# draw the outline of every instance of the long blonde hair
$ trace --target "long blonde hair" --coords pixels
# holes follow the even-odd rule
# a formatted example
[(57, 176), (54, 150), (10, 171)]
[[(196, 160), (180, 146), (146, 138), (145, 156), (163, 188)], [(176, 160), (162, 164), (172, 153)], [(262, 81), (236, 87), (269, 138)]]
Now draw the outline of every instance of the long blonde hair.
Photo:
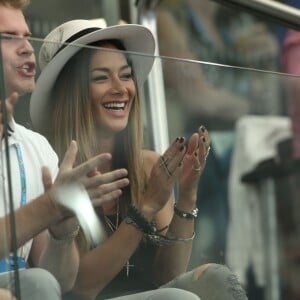
[[(52, 91), (51, 116), (51, 124), (47, 127), (51, 129), (47, 133), (50, 142), (61, 160), (72, 139), (78, 142), (78, 150), (77, 163), (81, 163), (99, 153), (99, 143), (96, 132), (96, 123), (92, 108), (92, 104), (89, 98), (89, 73), (91, 57), (98, 49), (83, 49), (70, 59), (59, 75)], [(113, 153), (112, 168), (117, 168), (124, 167), (128, 169), (130, 184), (130, 189), (125, 193), (127, 200), (136, 203), (144, 191), (146, 182), (142, 156), (143, 138), (143, 133), (140, 102), (137, 89), (137, 93), (132, 105), (127, 126), (123, 131), (117, 134), (116, 142)], [(120, 41), (112, 41), (121, 51)], [(131, 65), (130, 58), (124, 54), (129, 64)], [(136, 87), (136, 80), (134, 79)]]

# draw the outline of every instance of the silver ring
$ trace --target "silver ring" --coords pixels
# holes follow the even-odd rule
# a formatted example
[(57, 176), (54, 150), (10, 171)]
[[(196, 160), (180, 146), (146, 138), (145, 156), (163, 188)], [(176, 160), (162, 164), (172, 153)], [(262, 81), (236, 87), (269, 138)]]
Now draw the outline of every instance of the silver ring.
[(197, 168), (196, 169), (193, 165), (192, 168), (195, 172), (200, 172), (202, 169), (201, 165)]
[(160, 156), (160, 161), (161, 161), (159, 166), (163, 166), (169, 178), (170, 176), (171, 178), (172, 174), (168, 168), (167, 165), (168, 158), (163, 157), (165, 156)]
[(170, 176), (171, 178), (172, 174), (168, 168), (167, 165), (164, 165), (164, 167), (169, 178)]
[(161, 161), (159, 166), (160, 166), (164, 165), (165, 167), (168, 160), (168, 158), (166, 158), (162, 155), (161, 157), (160, 155), (160, 161)]
[(209, 146), (205, 155), (205, 161), (206, 161), (210, 151), (210, 146)]

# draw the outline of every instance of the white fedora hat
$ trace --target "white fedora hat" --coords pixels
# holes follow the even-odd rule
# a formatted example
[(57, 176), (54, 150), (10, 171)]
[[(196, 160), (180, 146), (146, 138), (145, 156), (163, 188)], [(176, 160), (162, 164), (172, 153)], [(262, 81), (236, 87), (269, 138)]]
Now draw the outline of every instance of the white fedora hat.
[(138, 86), (144, 83), (152, 67), (154, 61), (155, 45), (155, 40), (151, 31), (142, 25), (134, 24), (117, 25), (103, 28), (97, 20), (83, 20), (79, 19), (66, 22), (57, 27), (47, 35), (41, 47), (39, 54), (39, 65), (42, 72), (38, 78), (35, 89), (31, 95), (30, 104), (30, 115), (34, 128), (38, 131), (43, 131), (43, 127), (47, 124), (47, 116), (49, 113), (48, 107), (51, 100), (51, 91), (58, 76), (64, 66), (82, 47), (101, 40), (114, 39), (120, 40), (124, 46), (128, 53), (129, 51)]

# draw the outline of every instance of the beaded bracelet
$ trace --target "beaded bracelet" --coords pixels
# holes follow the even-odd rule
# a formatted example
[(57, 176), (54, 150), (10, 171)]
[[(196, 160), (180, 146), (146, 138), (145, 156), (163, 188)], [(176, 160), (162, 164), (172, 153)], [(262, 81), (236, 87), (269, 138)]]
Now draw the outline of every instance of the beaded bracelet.
[(127, 212), (127, 216), (125, 219), (125, 223), (132, 225), (144, 233), (144, 237), (150, 242), (156, 245), (169, 245), (173, 244), (177, 242), (182, 242), (186, 243), (192, 241), (195, 236), (195, 232), (193, 232), (192, 236), (188, 238), (181, 238), (169, 233), (167, 237), (158, 233), (159, 232), (163, 231), (166, 227), (158, 231), (154, 222), (150, 222), (141, 214), (137, 208), (132, 205), (130, 205)]
[(131, 205), (130, 204), (128, 208), (126, 221), (128, 224), (132, 224), (146, 234), (152, 234), (156, 233), (157, 230), (154, 222), (149, 222), (135, 206)]
[(174, 206), (174, 213), (181, 218), (188, 219), (193, 219), (197, 218), (198, 214), (198, 208), (193, 209), (191, 212), (185, 212), (180, 210), (176, 207), (176, 203)]
[(192, 236), (188, 238), (181, 238), (169, 233), (168, 234), (167, 236), (164, 236), (158, 233), (159, 232), (163, 231), (164, 227), (162, 230), (157, 230), (157, 229), (151, 233), (144, 233), (142, 229), (131, 217), (127, 216), (125, 219), (125, 223), (132, 225), (143, 232), (144, 234), (144, 238), (153, 244), (160, 246), (167, 245), (171, 245), (177, 242), (182, 242), (187, 243), (193, 240), (195, 236), (195, 232), (193, 232)]
[(78, 235), (80, 228), (80, 227), (78, 224), (75, 229), (71, 232), (67, 234), (61, 238), (58, 239), (53, 236), (49, 230), (48, 231), (48, 235), (51, 241), (52, 241), (56, 244), (65, 244), (69, 242), (73, 241), (74, 238)]

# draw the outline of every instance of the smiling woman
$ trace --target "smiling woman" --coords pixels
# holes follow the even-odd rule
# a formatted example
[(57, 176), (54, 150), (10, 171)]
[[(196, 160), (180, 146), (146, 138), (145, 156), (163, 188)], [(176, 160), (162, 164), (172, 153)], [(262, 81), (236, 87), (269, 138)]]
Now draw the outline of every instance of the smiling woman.
[[(215, 265), (204, 265), (186, 274), (194, 236), (194, 220), (197, 216), (196, 199), (198, 182), (204, 168), (209, 150), (210, 140), (208, 133), (204, 126), (200, 126), (187, 143), (183, 137), (175, 139), (163, 155), (143, 148), (141, 110), (139, 88), (145, 81), (154, 61), (155, 44), (153, 35), (146, 27), (132, 24), (113, 26), (102, 29), (94, 23), (86, 20), (74, 20), (63, 24), (50, 32), (41, 48), (40, 63), (43, 69), (31, 99), (31, 116), (36, 129), (46, 134), (60, 158), (70, 140), (74, 139), (78, 141), (79, 162), (98, 153), (108, 152), (112, 154), (112, 161), (98, 167), (97, 171), (104, 174), (112, 169), (121, 167), (127, 169), (130, 185), (116, 201), (103, 203), (100, 208), (95, 208), (100, 218), (105, 223), (108, 237), (102, 244), (94, 248), (85, 241), (81, 235), (76, 242), (80, 251), (80, 266), (71, 299), (100, 299), (105, 299), (118, 296), (122, 299), (198, 299), (206, 300), (213, 298), (219, 300), (246, 299), (246, 295), (231, 272), (225, 266)], [(180, 191), (175, 210), (173, 191), (176, 180), (179, 182)], [(50, 43), (58, 40), (72, 42), (90, 47), (78, 47)]]

